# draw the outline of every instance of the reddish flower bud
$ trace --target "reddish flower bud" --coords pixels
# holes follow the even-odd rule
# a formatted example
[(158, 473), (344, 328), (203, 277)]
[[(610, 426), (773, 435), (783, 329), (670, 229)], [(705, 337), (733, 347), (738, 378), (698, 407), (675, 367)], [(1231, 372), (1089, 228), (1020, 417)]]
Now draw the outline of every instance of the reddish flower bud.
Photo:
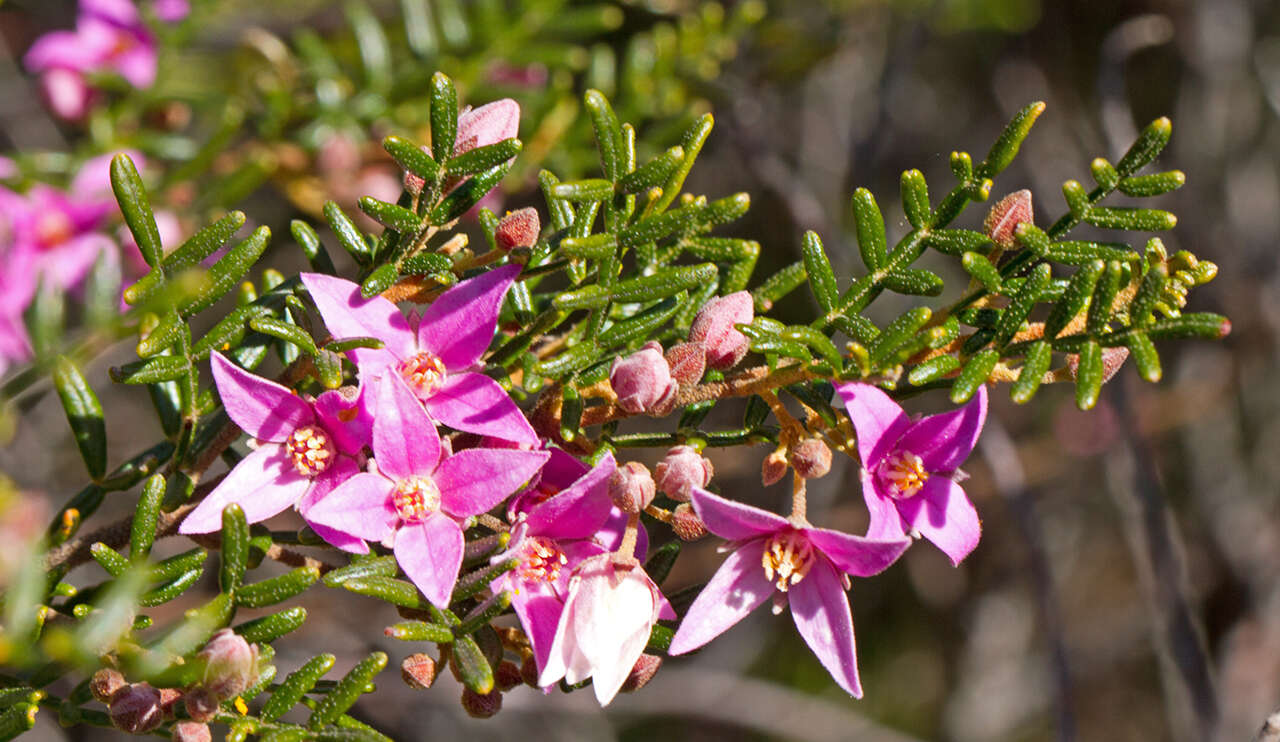
[(754, 317), (753, 297), (746, 291), (740, 291), (726, 296), (712, 298), (698, 312), (693, 321), (688, 339), (704, 346), (706, 365), (716, 370), (726, 370), (737, 364), (747, 354), (749, 343), (747, 337), (737, 330), (733, 325), (751, 323)]
[(633, 414), (644, 412), (658, 416), (668, 413), (674, 404), (679, 385), (671, 378), (670, 369), (662, 354), (660, 344), (651, 341), (641, 349), (624, 359), (620, 358), (614, 361), (610, 374), (610, 383), (618, 399), (618, 405), (624, 410)]
[(1004, 197), (991, 208), (984, 222), (984, 231), (996, 245), (1006, 249), (1016, 247), (1015, 233), (1017, 226), (1022, 223), (1034, 224), (1034, 215), (1032, 205), (1032, 194), (1030, 190), (1023, 189)]
[(671, 376), (680, 384), (695, 384), (702, 378), (706, 366), (705, 351), (699, 343), (686, 342), (674, 346), (666, 351), (665, 358), (670, 368)]
[(508, 212), (498, 223), (495, 232), (496, 241), (498, 248), (504, 251), (509, 251), (515, 248), (532, 247), (537, 241), (541, 229), (539, 213), (535, 208), (529, 207), (512, 212)]
[(127, 684), (123, 675), (115, 669), (109, 668), (104, 668), (95, 672), (90, 681), (89, 687), (93, 697), (102, 703), (108, 704), (115, 693)]
[(461, 705), (468, 715), (474, 718), (483, 719), (492, 717), (500, 711), (502, 706), (502, 692), (495, 690), (487, 694), (479, 694), (469, 689), (464, 689), (461, 698)]
[[(1103, 383), (1107, 382), (1117, 373), (1129, 356), (1129, 348), (1122, 346), (1102, 349)], [(1067, 365), (1070, 376), (1074, 381), (1077, 377), (1079, 360), (1078, 354), (1067, 355)]]
[(437, 670), (436, 660), (424, 653), (416, 653), (408, 656), (401, 662), (401, 676), (406, 685), (412, 688), (419, 689), (431, 688), (436, 678)]
[(208, 691), (200, 687), (196, 687), (186, 693), (183, 698), (184, 707), (190, 720), (200, 722), (208, 722), (213, 720), (219, 708), (219, 700)]
[(173, 742), (211, 742), (212, 738), (210, 729), (208, 725), (204, 723), (191, 721), (181, 721), (174, 725), (172, 732), (172, 738)]
[(521, 672), (521, 668), (511, 661), (504, 661), (499, 664), (494, 673), (495, 683), (495, 687), (500, 691), (507, 691), (521, 684), (523, 680)]
[(144, 734), (158, 727), (163, 721), (160, 693), (147, 683), (141, 682), (120, 688), (110, 700), (109, 713), (113, 725), (118, 729), (133, 734)]
[(515, 100), (506, 98), (467, 110), (458, 117), (454, 156), (460, 155), (477, 148), (491, 145), (518, 135), (520, 111), (519, 105)]
[(788, 468), (788, 461), (782, 450), (778, 449), (769, 454), (763, 461), (762, 466), (761, 478), (763, 486), (770, 486), (781, 480), (785, 474)]
[(235, 697), (249, 687), (257, 679), (257, 648), (229, 629), (222, 629), (215, 633), (198, 655), (206, 664), (202, 684), (205, 689), (220, 701)]
[(707, 531), (706, 527), (689, 503), (681, 503), (673, 511), (670, 525), (677, 537), (686, 542), (698, 540), (706, 535)]
[(159, 690), (161, 698), (161, 709), (165, 719), (170, 720), (175, 717), (175, 708), (184, 695), (181, 690), (174, 688), (163, 688)]
[(832, 459), (832, 454), (828, 446), (820, 440), (809, 437), (792, 448), (790, 461), (798, 476), (804, 479), (815, 479), (826, 475), (830, 470)]
[(648, 654), (642, 654), (639, 658), (621, 687), (619, 692), (628, 693), (633, 692), (645, 686), (657, 672), (663, 663), (663, 659), (659, 656)]
[(685, 502), (689, 500), (692, 487), (705, 487), (714, 473), (711, 462), (699, 454), (692, 446), (680, 445), (670, 449), (656, 468), (656, 478), (658, 489), (673, 499)]
[(532, 654), (523, 659), (520, 668), (522, 681), (527, 685), (535, 688), (539, 687), (537, 682), (539, 673), (536, 660)]
[(655, 497), (656, 489), (655, 481), (647, 467), (639, 462), (631, 461), (614, 470), (609, 479), (609, 493), (615, 505), (625, 513), (638, 513), (650, 504)]

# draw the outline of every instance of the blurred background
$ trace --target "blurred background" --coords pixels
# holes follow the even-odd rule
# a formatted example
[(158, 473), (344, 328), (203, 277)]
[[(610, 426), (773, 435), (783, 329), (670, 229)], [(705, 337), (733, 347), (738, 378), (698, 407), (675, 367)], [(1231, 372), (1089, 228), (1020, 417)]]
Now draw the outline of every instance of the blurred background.
[[(1065, 211), (1061, 182), (1086, 178), (1093, 157), (1119, 158), (1142, 126), (1160, 115), (1173, 118), (1173, 139), (1157, 166), (1187, 172), (1187, 186), (1152, 203), (1180, 216), (1164, 243), (1218, 264), (1218, 278), (1191, 298), (1194, 310), (1226, 313), (1234, 331), (1219, 343), (1184, 342), (1163, 348), (1165, 379), (1151, 386), (1124, 367), (1089, 414), (1076, 411), (1071, 388), (1046, 388), (1025, 408), (997, 388), (987, 431), (965, 469), (985, 529), (980, 547), (957, 569), (933, 548), (917, 548), (879, 577), (856, 581), (851, 595), (865, 699), (845, 697), (805, 647), (787, 617), (761, 610), (695, 656), (668, 661), (650, 685), (600, 711), (590, 693), (509, 692), (502, 713), (487, 721), (469, 720), (456, 703), (460, 687), (447, 677), (429, 691), (411, 691), (388, 670), (353, 713), (397, 739), (491, 739), (1028, 740), (1246, 740), (1280, 707), (1280, 390), (1276, 359), (1280, 312), (1276, 251), (1280, 216), (1280, 4), (1255, 0), (1130, 0), (1060, 3), (1037, 0), (808, 0), (704, 4), (682, 0), (580, 3), (547, 15), (539, 2), (223, 3), (203, 8), (166, 43), (155, 88), (117, 101), (103, 119), (70, 125), (50, 118), (20, 58), (37, 34), (74, 25), (74, 2), (0, 3), (0, 151), (87, 152), (122, 141), (150, 153), (164, 170), (162, 199), (184, 214), (237, 205), (279, 235), (267, 261), (287, 274), (304, 263), (286, 235), (289, 218), (315, 215), (328, 192), (346, 201), (400, 187), (377, 143), (384, 133), (423, 122), (422, 82), (437, 68), (455, 77), (465, 102), (511, 95), (522, 101), (525, 153), (504, 185), (504, 208), (540, 204), (534, 175), (544, 166), (567, 180), (598, 168), (578, 101), (587, 86), (603, 89), (640, 133), (643, 158), (670, 145), (694, 115), (711, 110), (717, 123), (688, 187), (713, 198), (747, 190), (753, 208), (724, 234), (762, 242), (758, 278), (798, 259), (802, 231), (817, 230), (842, 277), (857, 274), (848, 195), (860, 185), (876, 193), (894, 239), (907, 231), (897, 193), (900, 172), (919, 167), (938, 194), (950, 187), (949, 153), (960, 148), (980, 157), (1011, 115), (1033, 99), (1049, 106), (992, 197), (1029, 187), (1042, 227)], [(37, 383), (20, 398), (0, 467), (22, 487), (48, 493), (56, 507), (82, 484), (62, 409)], [(345, 592), (316, 588), (302, 596), (312, 619), (276, 647), (282, 672), (318, 651), (334, 652), (343, 671), (374, 646), (399, 659), (414, 650), (377, 630), (398, 619)], [(111, 346), (86, 370), (118, 424), (113, 461), (158, 435), (143, 394), (107, 383), (104, 368), (132, 357), (128, 342)], [(866, 523), (854, 466), (848, 459), (810, 486), (810, 518), (854, 531)], [(759, 487), (762, 448), (714, 451), (719, 488), (764, 507), (782, 507), (786, 486)], [(705, 580), (720, 561), (712, 542), (689, 547), (665, 587), (670, 591)], [(31, 739), (109, 739), (111, 731), (60, 728), (46, 714)], [(370, 60), (368, 23), (385, 28), (389, 61), (410, 48), (415, 64)], [(75, 155), (23, 163), (54, 178), (70, 173)], [(813, 316), (803, 289), (779, 305), (782, 320)], [(948, 403), (939, 392), (907, 403), (913, 411), (934, 412)], [(881, 321), (904, 309), (887, 295), (872, 308)], [(131, 506), (122, 500), (104, 505), (101, 523)], [(975, 205), (960, 220), (977, 226), (987, 208)]]

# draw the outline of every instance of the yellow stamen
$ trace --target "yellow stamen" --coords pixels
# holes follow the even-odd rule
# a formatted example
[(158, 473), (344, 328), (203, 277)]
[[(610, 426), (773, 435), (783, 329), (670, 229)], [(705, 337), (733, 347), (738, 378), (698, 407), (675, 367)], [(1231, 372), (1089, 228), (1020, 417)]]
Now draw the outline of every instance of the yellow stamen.
[(295, 429), (286, 443), (296, 471), (302, 476), (315, 477), (327, 470), (333, 461), (336, 454), (336, 449), (328, 434), (319, 426), (311, 425)]
[(925, 470), (923, 460), (918, 456), (908, 451), (904, 451), (893, 454), (887, 461), (882, 469), (882, 474), (888, 481), (890, 495), (898, 500), (913, 496), (918, 493), (930, 477), (930, 473)]
[(786, 593), (790, 586), (797, 584), (806, 576), (813, 564), (815, 557), (813, 546), (799, 531), (787, 530), (776, 534), (771, 537), (762, 556), (762, 565), (767, 579), (774, 582), (779, 591)]
[(398, 482), (396, 490), (392, 496), (394, 505), (400, 518), (408, 522), (419, 522), (438, 510), (440, 504), (440, 490), (431, 478), (415, 476)]

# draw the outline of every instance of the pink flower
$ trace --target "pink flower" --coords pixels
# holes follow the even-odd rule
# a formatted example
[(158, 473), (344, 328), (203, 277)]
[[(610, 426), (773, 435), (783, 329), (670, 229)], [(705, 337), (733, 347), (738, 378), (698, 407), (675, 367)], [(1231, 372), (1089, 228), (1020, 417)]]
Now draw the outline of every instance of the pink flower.
[(379, 386), (373, 426), (373, 448), (377, 470), (355, 475), (303, 513), (308, 522), (348, 534), (351, 538), (376, 540), (391, 548), (404, 572), (434, 605), (447, 606), (462, 563), (464, 538), (462, 522), (501, 503), (538, 472), (550, 455), (544, 452), (508, 449), (470, 448), (442, 457), (441, 441), (433, 423), (403, 379), (391, 374)]
[(569, 581), (568, 593), (545, 665), (539, 674), (538, 685), (551, 685), (563, 678), (570, 683), (579, 683), (590, 676), (598, 703), (606, 706), (621, 688), (646, 646), (654, 625), (659, 618), (675, 618), (658, 588), (637, 563), (619, 563), (612, 554), (601, 554), (581, 562)]
[(455, 429), (537, 447), (538, 437), (518, 407), (494, 380), (474, 370), (493, 339), (503, 298), (522, 268), (516, 265), (501, 267), (461, 282), (439, 296), (422, 314), (415, 331), (393, 303), (379, 296), (365, 300), (358, 285), (342, 279), (309, 272), (301, 277), (329, 330), (337, 337), (370, 336), (384, 341), (383, 349), (358, 349), (351, 352), (365, 384), (391, 374), (402, 378), (433, 419)]
[(789, 602), (797, 630), (838, 684), (856, 698), (862, 693), (857, 670), (853, 627), (847, 596), (847, 575), (863, 577), (877, 574), (895, 561), (912, 542), (904, 537), (884, 539), (864, 538), (788, 520), (767, 511), (737, 503), (696, 488), (692, 492), (692, 504), (707, 530), (732, 542), (734, 550), (693, 603), (672, 640), (669, 653), (676, 656), (697, 649), (731, 627), (771, 596), (775, 599), (775, 612), (780, 611), (783, 600)]
[(519, 104), (513, 99), (505, 98), (474, 108), (470, 108), (459, 115), (454, 150), (454, 157), (477, 148), (494, 144), (518, 136), (520, 112)]
[(941, 549), (956, 565), (976, 547), (980, 537), (980, 523), (976, 511), (957, 481), (957, 470), (975, 446), (986, 417), (988, 395), (983, 385), (968, 404), (951, 412), (911, 421), (903, 409), (882, 390), (864, 383), (850, 382), (835, 387), (844, 402), (857, 435), (857, 446), (862, 465), (861, 478), (863, 493), (871, 515), (868, 537), (893, 538), (909, 533), (922, 535)]
[[(222, 508), (234, 502), (241, 506), (249, 523), (260, 522), (296, 504), (302, 512), (358, 472), (357, 458), (368, 437), (368, 420), (360, 414), (357, 397), (334, 389), (309, 402), (278, 383), (250, 374), (216, 352), (211, 357), (212, 371), (219, 395), (230, 419), (258, 441), (256, 449), (237, 464), (197, 508), (190, 513), (179, 528), (181, 534), (208, 533), (220, 529)], [(340, 548), (365, 553), (368, 548), (361, 541), (319, 529), (319, 535)]]

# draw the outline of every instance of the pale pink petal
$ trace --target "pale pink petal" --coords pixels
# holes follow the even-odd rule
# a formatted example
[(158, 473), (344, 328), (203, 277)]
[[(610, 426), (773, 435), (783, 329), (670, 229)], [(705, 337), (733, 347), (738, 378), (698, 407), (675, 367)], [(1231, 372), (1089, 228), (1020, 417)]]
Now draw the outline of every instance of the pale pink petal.
[(591, 664), (594, 694), (601, 706), (608, 705), (618, 692), (646, 646), (656, 619), (657, 607), (652, 582), (638, 566), (624, 574), (616, 584), (610, 584), (607, 578), (599, 582), (607, 590), (592, 603), (586, 603), (594, 610), (575, 614), (576, 627), (581, 651)]
[(530, 451), (474, 448), (462, 450), (443, 460), (433, 477), (441, 492), (442, 510), (456, 517), (464, 518), (490, 510), (520, 488), (534, 476), (549, 457), (546, 451)]
[(146, 89), (151, 87), (155, 80), (157, 71), (158, 57), (153, 40), (148, 38), (135, 41), (132, 46), (125, 51), (114, 56), (110, 62), (111, 66), (124, 78), (137, 89)]
[[(618, 549), (624, 537), (626, 527), (629, 521), (629, 515), (615, 506), (611, 506), (608, 516), (604, 523), (592, 538), (607, 550), (612, 552)], [(642, 523), (637, 526), (636, 545), (633, 554), (639, 562), (645, 562), (649, 543), (646, 529)]]
[(879, 573), (895, 562), (913, 541), (905, 537), (894, 539), (872, 539), (821, 528), (805, 528), (804, 533), (818, 550), (824, 553), (840, 570), (857, 577), (868, 577)]
[(113, 262), (118, 258), (118, 249), (114, 241), (105, 234), (90, 232), (73, 237), (55, 248), (38, 256), (35, 263), (35, 268), (41, 275), (47, 285), (69, 290), (78, 286), (93, 269), (100, 256), (104, 254)]
[[(361, 472), (354, 461), (344, 455), (335, 458), (329, 468), (313, 480), (313, 486), (307, 494), (296, 507), (305, 519), (308, 510), (337, 487)], [(316, 523), (308, 523), (314, 532), (332, 546), (351, 553), (368, 554), (370, 549), (363, 539)]]
[(909, 420), (904, 410), (881, 389), (861, 382), (851, 382), (836, 385), (836, 391), (843, 400), (856, 433), (858, 449), (864, 468), (872, 470), (893, 450), (896, 443), (909, 424)]
[(392, 374), (383, 377), (378, 384), (378, 394), (373, 426), (373, 448), (379, 469), (393, 479), (406, 479), (410, 477), (430, 475), (436, 468), (441, 452), (440, 439), (434, 425), (417, 399), (398, 375)]
[(437, 355), (451, 372), (463, 370), (475, 364), (487, 349), (493, 339), (502, 302), (508, 289), (522, 269), (520, 265), (509, 265), (494, 269), (459, 283), (442, 294), (423, 312), (418, 328), (418, 347)]
[(303, 273), (301, 279), (316, 305), (327, 328), (335, 338), (373, 337), (383, 341), (384, 349), (358, 349), (347, 352), (359, 366), (365, 382), (380, 374), (382, 369), (400, 359), (412, 357), (417, 351), (414, 336), (404, 317), (396, 306), (380, 295), (367, 300), (361, 296), (359, 286), (347, 280), (321, 274)]
[(51, 110), (60, 118), (70, 121), (79, 121), (87, 114), (95, 93), (89, 86), (82, 72), (61, 67), (50, 67), (41, 74), (39, 81), (42, 96)]
[[(140, 173), (147, 169), (147, 160), (140, 151), (133, 149), (120, 149), (90, 158), (81, 165), (70, 185), (69, 192), (81, 197), (91, 197), (98, 196), (110, 199), (112, 192), (110, 177), (110, 164), (116, 154), (126, 154)], [(163, 237), (164, 231), (162, 225), (158, 225)], [(157, 222), (161, 221), (158, 213)]]
[(544, 667), (555, 637), (555, 633), (564, 606), (550, 585), (541, 584), (536, 586), (523, 584), (513, 597), (512, 605), (518, 617), (532, 648), (537, 667), (540, 672)]
[(303, 513), (303, 517), (309, 524), (327, 527), (354, 537), (379, 542), (387, 540), (399, 518), (391, 498), (395, 487), (394, 483), (379, 475), (370, 473), (359, 473), (335, 488)]
[(902, 518), (907, 524), (936, 545), (956, 564), (965, 558), (976, 546), (980, 539), (981, 529), (978, 514), (959, 484), (944, 476), (932, 476), (918, 494), (897, 503)]
[(110, 50), (110, 37), (99, 34), (85, 34), (69, 31), (54, 31), (42, 35), (28, 50), (24, 57), (24, 64), (30, 72), (38, 72), (48, 69), (63, 69), (69, 71), (85, 72), (93, 69)]
[(222, 511), (228, 504), (235, 503), (241, 506), (249, 523), (262, 521), (292, 506), (304, 496), (311, 485), (311, 480), (301, 476), (294, 469), (287, 455), (279, 445), (265, 444), (240, 461), (186, 518), (178, 529), (181, 534), (208, 533), (220, 530), (222, 523)]
[(538, 436), (518, 406), (496, 381), (482, 374), (465, 372), (449, 376), (439, 390), (422, 402), (432, 418), (450, 427), (479, 435), (489, 436), (533, 447), (539, 444)]
[(563, 679), (572, 684), (580, 682), (591, 675), (590, 661), (580, 648), (574, 629), (577, 624), (575, 617), (582, 608), (580, 603), (576, 600), (581, 586), (581, 579), (571, 581), (567, 597), (556, 628), (551, 646), (547, 653), (537, 681), (539, 686), (549, 686)]
[(243, 370), (219, 353), (211, 354), (211, 368), (220, 397), (229, 417), (247, 433), (257, 439), (276, 442), (283, 442), (295, 429), (313, 424), (316, 420), (312, 407), (286, 387)]
[(419, 523), (404, 524), (396, 533), (394, 551), (397, 560), (404, 572), (434, 606), (447, 607), (458, 576), (463, 555), (464, 539), (460, 528), (456, 522), (444, 515), (436, 514)]
[(926, 470), (932, 472), (953, 472), (969, 456), (976, 444), (985, 421), (988, 403), (987, 387), (983, 384), (967, 404), (953, 411), (926, 417), (912, 424), (904, 433), (896, 446), (899, 450), (910, 452), (922, 458)]
[[(612, 502), (608, 494), (608, 481), (617, 466), (611, 454), (607, 454), (600, 462), (575, 481), (566, 489), (529, 510), (525, 523), (530, 535), (554, 539), (577, 539), (588, 538), (603, 526), (612, 508)], [(556, 456), (552, 451), (550, 460), (555, 461)]]
[(720, 497), (695, 486), (691, 491), (691, 501), (697, 514), (710, 532), (731, 541), (741, 541), (780, 530), (788, 525), (786, 519), (776, 514)]
[(822, 664), (841, 687), (855, 697), (862, 697), (862, 691), (858, 675), (854, 634), (850, 608), (840, 577), (834, 566), (824, 559), (817, 559), (804, 579), (791, 587), (789, 594), (790, 607), (798, 631)]
[(870, 515), (870, 521), (866, 535), (867, 539), (892, 540), (903, 538), (906, 533), (895, 500), (878, 488), (878, 478), (872, 476), (863, 468), (859, 473), (863, 496)]
[(684, 654), (704, 645), (737, 623), (772, 595), (776, 588), (766, 577), (762, 565), (762, 558), (765, 547), (765, 539), (755, 539), (742, 545), (729, 556), (702, 590), (689, 609), (673, 638), (668, 653), (672, 655)]

